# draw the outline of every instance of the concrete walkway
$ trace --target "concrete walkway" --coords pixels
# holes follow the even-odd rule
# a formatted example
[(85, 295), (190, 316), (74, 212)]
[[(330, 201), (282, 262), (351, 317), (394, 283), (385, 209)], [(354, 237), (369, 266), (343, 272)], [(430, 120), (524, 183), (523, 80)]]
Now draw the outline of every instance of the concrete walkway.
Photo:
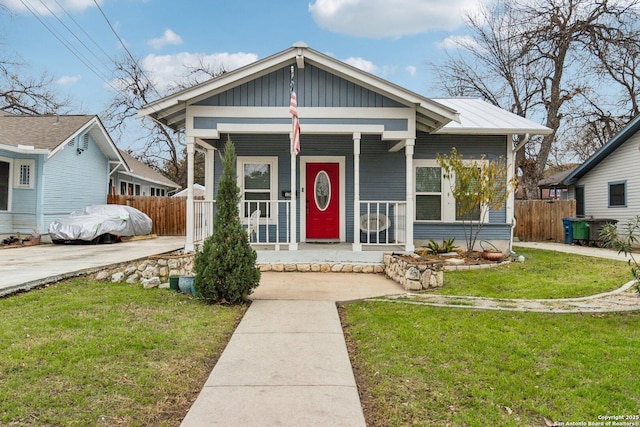
[(15, 248), (4, 248), (0, 250), (0, 296), (20, 290), (27, 290), (45, 284), (95, 271), (103, 267), (180, 249), (184, 246), (184, 237), (159, 237), (151, 239), (133, 240), (121, 243), (96, 245), (61, 245), (47, 244)]
[[(512, 246), (536, 249), (540, 249), (575, 254), (593, 257), (626, 261), (630, 259), (630, 257), (611, 249), (576, 245), (571, 245), (559, 243), (545, 242), (514, 242)], [(635, 258), (640, 262), (640, 254), (634, 254)]]
[(236, 330), (200, 394), (181, 425), (185, 427), (211, 426), (365, 426), (365, 421), (335, 302), (402, 293), (403, 289), (397, 284), (381, 275), (338, 273), (271, 273), (263, 273), (260, 285), (252, 296), (253, 302)]

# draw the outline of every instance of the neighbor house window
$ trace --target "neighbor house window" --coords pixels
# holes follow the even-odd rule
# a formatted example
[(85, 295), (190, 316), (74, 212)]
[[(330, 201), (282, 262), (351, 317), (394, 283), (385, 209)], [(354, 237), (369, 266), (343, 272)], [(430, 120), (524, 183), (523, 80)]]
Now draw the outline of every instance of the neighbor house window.
[(158, 196), (163, 197), (167, 194), (166, 193), (165, 189), (158, 188), (154, 187), (151, 187), (150, 192), (151, 192), (151, 196)]
[(613, 182), (609, 183), (609, 207), (626, 207), (626, 181), (621, 181), (617, 182)]
[(10, 209), (11, 187), (10, 183), (11, 178), (12, 164), (10, 160), (4, 158), (0, 158), (0, 211), (7, 211)]
[(241, 190), (241, 215), (247, 219), (255, 210), (260, 210), (260, 217), (265, 218), (271, 218), (277, 213), (271, 211), (277, 207), (267, 201), (272, 200), (277, 200), (277, 157), (238, 157), (238, 166), (239, 186)]
[(421, 221), (442, 221), (442, 169), (438, 166), (428, 164), (424, 166), (415, 166), (415, 173), (416, 197), (416, 220)]
[(34, 186), (34, 178), (35, 160), (15, 160), (15, 171), (14, 188), (27, 189), (32, 189)]

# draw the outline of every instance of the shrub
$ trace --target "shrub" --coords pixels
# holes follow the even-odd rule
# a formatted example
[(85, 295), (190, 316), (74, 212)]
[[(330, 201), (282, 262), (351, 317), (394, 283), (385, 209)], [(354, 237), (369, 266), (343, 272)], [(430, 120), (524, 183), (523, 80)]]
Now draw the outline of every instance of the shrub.
[(194, 285), (198, 297), (210, 303), (226, 302), (231, 303), (238, 303), (246, 301), (248, 297), (259, 283), (261, 273), (255, 263), (257, 255), (249, 243), (247, 233), (244, 229), (239, 217), (238, 204), (240, 197), (240, 191), (236, 183), (235, 165), (236, 161), (235, 149), (232, 141), (228, 139), (221, 157), (223, 165), (223, 174), (219, 182), (213, 235), (205, 240), (202, 250), (195, 256), (195, 271), (196, 275)]

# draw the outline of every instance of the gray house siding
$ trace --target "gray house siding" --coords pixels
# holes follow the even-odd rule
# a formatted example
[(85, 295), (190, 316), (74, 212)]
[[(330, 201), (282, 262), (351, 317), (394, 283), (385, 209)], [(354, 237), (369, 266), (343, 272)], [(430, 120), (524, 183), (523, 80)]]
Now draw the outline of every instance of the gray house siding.
[[(505, 136), (470, 136), (448, 135), (432, 135), (424, 133), (418, 133), (414, 155), (414, 159), (436, 159), (437, 154), (449, 154), (453, 146), (465, 159), (478, 159), (483, 155), (489, 160), (497, 160), (505, 155), (507, 140)], [(414, 226), (414, 237), (421, 240), (450, 238), (454, 237), (457, 241), (464, 241), (464, 231), (459, 223), (424, 223), (416, 222)], [(506, 206), (499, 210), (490, 210), (488, 223), (483, 226), (479, 238), (489, 240), (499, 240), (510, 239), (511, 226), (506, 223)]]
[(50, 222), (75, 210), (90, 205), (106, 203), (109, 168), (108, 159), (91, 138), (86, 150), (79, 153), (77, 149), (81, 138), (76, 139), (67, 145), (46, 162), (44, 170), (44, 200), (43, 205), (44, 223), (47, 227)]
[[(295, 68), (295, 84), (298, 106), (305, 107), (402, 107), (404, 106), (393, 100), (312, 65), (307, 64), (304, 69)], [(290, 67), (287, 66), (194, 104), (201, 106), (267, 107), (288, 106), (290, 99)]]

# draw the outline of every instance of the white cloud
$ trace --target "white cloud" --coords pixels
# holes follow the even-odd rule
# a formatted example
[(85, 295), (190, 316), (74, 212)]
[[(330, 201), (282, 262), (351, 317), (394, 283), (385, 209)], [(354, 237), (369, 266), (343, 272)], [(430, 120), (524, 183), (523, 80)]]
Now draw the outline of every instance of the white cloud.
[[(60, 4), (66, 11), (83, 11), (91, 7), (95, 7), (94, 0), (50, 0), (32, 1), (24, 2), (20, 0), (0, 0), (0, 5), (4, 6), (10, 11), (17, 14), (30, 13), (30, 9), (41, 15), (49, 15), (61, 12)], [(104, 0), (97, 0), (97, 3), (101, 5)]]
[(449, 36), (437, 44), (438, 48), (443, 49), (453, 49), (474, 47), (477, 46), (477, 42), (470, 36)]
[(173, 55), (159, 55), (151, 54), (145, 57), (142, 61), (142, 66), (153, 78), (155, 87), (162, 93), (173, 88), (175, 83), (185, 79), (188, 75), (191, 68), (198, 67), (202, 64), (209, 66), (216, 70), (222, 70), (231, 71), (253, 62), (258, 59), (257, 55), (253, 53), (220, 53), (208, 54), (184, 52)]
[(179, 45), (184, 42), (180, 36), (170, 29), (166, 29), (163, 34), (162, 37), (149, 40), (147, 43), (149, 45), (156, 50), (160, 50), (167, 45)]
[(344, 62), (357, 68), (370, 73), (375, 74), (380, 68), (370, 61), (364, 59), (360, 57), (350, 57), (343, 61)]
[(405, 68), (405, 70), (409, 73), (411, 77), (414, 77), (416, 75), (417, 69), (415, 66), (411, 65), (407, 65)]
[(309, 10), (315, 22), (321, 27), (332, 31), (356, 36), (373, 38), (398, 37), (426, 32), (432, 30), (452, 30), (462, 25), (462, 18), (465, 12), (477, 9), (479, 0), (450, 0), (446, 2), (439, 0), (316, 0), (309, 4)]
[(60, 78), (56, 81), (57, 84), (62, 86), (67, 85), (71, 85), (76, 83), (81, 80), (81, 76), (80, 75), (77, 75), (73, 76), (64, 76)]

